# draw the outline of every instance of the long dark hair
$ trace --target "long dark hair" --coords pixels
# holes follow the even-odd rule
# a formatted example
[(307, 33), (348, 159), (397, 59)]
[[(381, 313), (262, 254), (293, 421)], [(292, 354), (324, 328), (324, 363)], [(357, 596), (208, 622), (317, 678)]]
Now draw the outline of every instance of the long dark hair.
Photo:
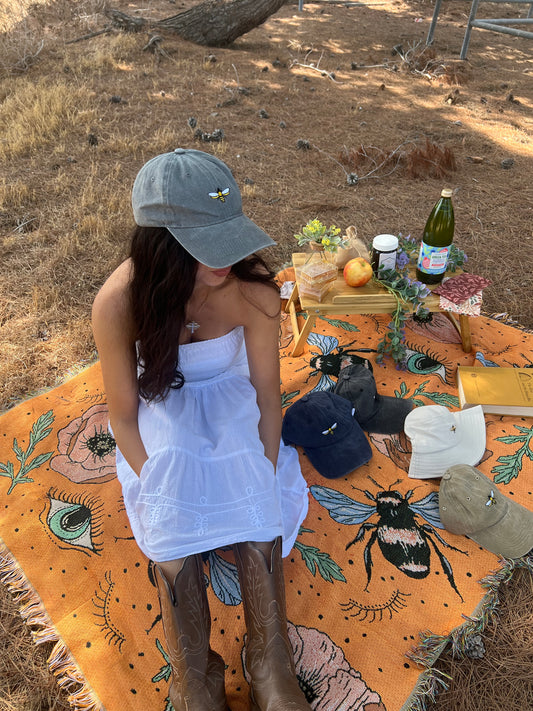
[[(170, 388), (179, 388), (183, 386), (185, 379), (178, 365), (179, 337), (185, 321), (186, 306), (194, 289), (198, 263), (164, 227), (143, 227), (137, 226), (132, 233), (130, 256), (133, 267), (133, 276), (130, 285), (130, 298), (137, 345), (137, 356), (141, 369), (138, 379), (139, 394), (148, 401), (160, 401), (167, 395)], [(241, 281), (265, 283), (278, 290), (273, 273), (260, 256), (254, 254), (232, 266), (231, 273)]]

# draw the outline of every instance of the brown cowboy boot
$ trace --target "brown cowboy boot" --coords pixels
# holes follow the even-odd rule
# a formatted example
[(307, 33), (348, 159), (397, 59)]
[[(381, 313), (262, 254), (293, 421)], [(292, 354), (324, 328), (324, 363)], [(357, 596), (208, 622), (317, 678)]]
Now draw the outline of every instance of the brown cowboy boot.
[(169, 696), (175, 711), (227, 711), (227, 706), (224, 685), (224, 663), (222, 658), (209, 647), (211, 621), (203, 572), (201, 555), (194, 555), (183, 559), (182, 567), (175, 577), (172, 587), (160, 567), (156, 563), (152, 563), (154, 577), (158, 590), (163, 625), (172, 671), (172, 680), (169, 690)]
[(309, 706), (299, 686), (295, 672), (293, 650), (288, 637), (285, 601), (285, 592), (281, 554), (281, 539), (266, 543), (248, 542), (233, 545), (239, 575), (247, 632), (246, 655), (246, 668), (251, 678), (250, 697), (252, 711), (311, 711)]

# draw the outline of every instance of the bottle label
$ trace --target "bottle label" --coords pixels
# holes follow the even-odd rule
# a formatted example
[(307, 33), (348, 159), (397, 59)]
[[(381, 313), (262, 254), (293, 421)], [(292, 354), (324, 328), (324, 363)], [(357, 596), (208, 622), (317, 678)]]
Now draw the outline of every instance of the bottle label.
[(448, 255), (450, 250), (450, 246), (438, 247), (429, 245), (422, 241), (417, 266), (419, 270), (427, 274), (436, 275), (443, 274), (446, 270)]

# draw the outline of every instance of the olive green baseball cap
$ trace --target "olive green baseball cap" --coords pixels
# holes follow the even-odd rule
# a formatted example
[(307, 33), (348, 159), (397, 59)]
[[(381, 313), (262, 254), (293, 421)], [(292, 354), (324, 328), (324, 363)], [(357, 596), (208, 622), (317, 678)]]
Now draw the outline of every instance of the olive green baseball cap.
[(511, 559), (523, 557), (533, 548), (533, 512), (502, 494), (493, 481), (476, 468), (466, 464), (457, 464), (447, 469), (442, 477), (439, 490), (439, 509), (441, 522), (445, 529), (452, 533), (465, 535), (492, 553)]

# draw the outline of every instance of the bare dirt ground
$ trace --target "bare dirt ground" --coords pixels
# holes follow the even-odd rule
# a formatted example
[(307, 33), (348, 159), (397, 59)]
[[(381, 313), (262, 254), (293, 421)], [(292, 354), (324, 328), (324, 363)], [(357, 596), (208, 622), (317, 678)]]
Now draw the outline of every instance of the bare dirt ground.
[[(40, 0), (32, 5), (24, 0), (0, 0), (0, 233), (2, 261), (0, 288), (0, 410), (61, 378), (71, 369), (95, 357), (89, 321), (90, 306), (97, 290), (126, 252), (131, 219), (129, 197), (132, 181), (144, 160), (180, 145), (212, 151), (229, 164), (242, 188), (245, 211), (279, 243), (269, 256), (278, 268), (288, 261), (296, 246), (293, 236), (307, 220), (316, 217), (344, 228), (353, 224), (367, 244), (380, 232), (410, 234), (419, 239), (427, 217), (443, 186), (454, 188), (456, 243), (469, 255), (468, 270), (493, 280), (484, 295), (484, 311), (532, 329), (533, 193), (533, 45), (531, 40), (473, 29), (467, 61), (459, 60), (469, 5), (443, 2), (432, 49), (424, 46), (434, 6), (430, 0), (370, 0), (363, 2), (307, 2), (299, 13), (297, 0), (289, 1), (268, 21), (224, 49), (200, 47), (161, 31), (126, 34), (111, 27), (101, 0)], [(446, 671), (460, 681), (456, 701), (449, 692), (435, 709), (500, 709), (496, 686), (524, 708), (531, 704), (532, 679), (522, 679), (522, 687), (504, 687), (509, 673), (491, 673), (471, 692), (465, 667), (451, 661)], [(119, 0), (108, 4), (134, 17), (162, 19), (197, 4), (191, 0)], [(60, 709), (60, 700), (38, 702), (30, 681), (30, 695), (0, 704), (0, 710)], [(517, 644), (509, 639), (496, 642), (487, 660), (493, 672), (502, 646)], [(517, 16), (517, 6), (498, 6), (498, 16)], [(523, 595), (515, 609), (524, 609)], [(26, 645), (21, 660), (31, 654)]]

